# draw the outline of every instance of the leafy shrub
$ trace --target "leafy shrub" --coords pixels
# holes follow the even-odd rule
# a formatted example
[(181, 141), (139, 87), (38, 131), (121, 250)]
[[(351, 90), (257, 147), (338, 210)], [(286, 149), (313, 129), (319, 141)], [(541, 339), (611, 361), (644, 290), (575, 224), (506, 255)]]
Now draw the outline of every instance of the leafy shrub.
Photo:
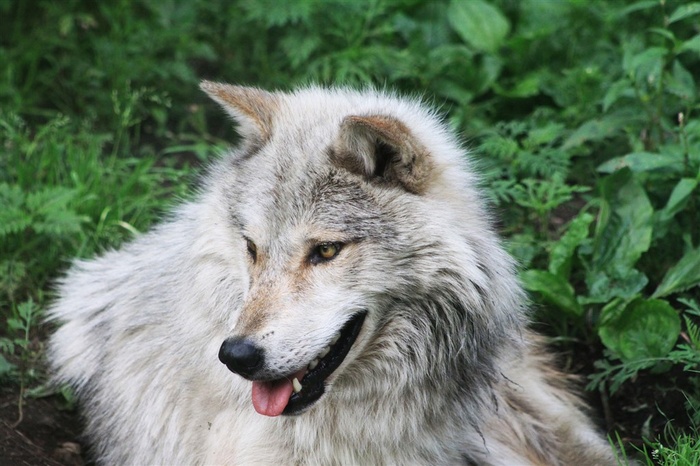
[[(694, 225), (698, 224), (698, 182), (700, 178), (700, 125), (689, 117), (699, 104), (694, 77), (687, 67), (698, 67), (697, 46), (699, 35), (685, 41), (676, 37), (676, 26), (683, 32), (683, 21), (700, 13), (696, 4), (679, 6), (659, 26), (650, 28), (645, 36), (628, 38), (622, 45), (623, 53), (613, 70), (618, 77), (597, 97), (602, 113), (581, 124), (561, 145), (565, 151), (624, 136), (626, 143), (597, 166), (596, 194), (587, 202), (587, 209), (596, 213), (595, 218), (585, 209), (569, 223), (559, 243), (552, 244), (548, 268), (530, 270), (522, 275), (527, 286), (555, 308), (580, 318), (585, 311), (594, 322), (594, 329), (608, 350), (607, 358), (597, 363), (601, 371), (593, 380), (593, 386), (611, 381), (613, 392), (626, 380), (642, 369), (661, 370), (665, 363), (680, 363), (691, 367), (700, 361), (700, 345), (693, 338), (698, 305), (692, 291), (700, 282), (700, 249)], [(623, 15), (660, 6), (641, 2), (633, 8), (622, 9), (618, 14)], [(573, 262), (578, 273), (571, 277), (569, 265), (562, 270), (560, 253), (565, 244), (566, 264)], [(620, 115), (638, 115), (625, 121)], [(622, 363), (613, 366), (609, 361), (617, 359)]]

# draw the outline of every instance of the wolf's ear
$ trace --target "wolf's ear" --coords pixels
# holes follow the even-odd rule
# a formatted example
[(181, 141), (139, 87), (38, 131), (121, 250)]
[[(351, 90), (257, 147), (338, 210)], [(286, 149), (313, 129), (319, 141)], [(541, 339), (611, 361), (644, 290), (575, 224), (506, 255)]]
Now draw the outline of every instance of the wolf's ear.
[(278, 105), (277, 98), (273, 93), (250, 87), (237, 86), (207, 81), (201, 81), (200, 88), (204, 91), (214, 100), (220, 104), (234, 119), (236, 123), (240, 126), (239, 131), (244, 138), (253, 138), (259, 142), (263, 142), (269, 139), (272, 133), (272, 127), (273, 117)]
[(425, 192), (434, 173), (434, 166), (429, 151), (411, 132), (407, 126), (399, 120), (390, 116), (373, 115), (369, 116), (348, 116), (342, 121), (340, 133), (334, 152), (336, 163), (353, 172), (372, 178), (376, 177), (400, 183), (406, 190), (418, 194)]

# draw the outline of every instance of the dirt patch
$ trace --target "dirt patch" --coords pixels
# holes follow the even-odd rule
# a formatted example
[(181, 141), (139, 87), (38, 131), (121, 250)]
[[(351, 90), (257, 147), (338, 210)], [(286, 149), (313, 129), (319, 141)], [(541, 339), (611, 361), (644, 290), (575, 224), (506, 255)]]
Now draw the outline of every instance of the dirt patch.
[(83, 458), (79, 437), (82, 427), (77, 412), (58, 409), (61, 403), (56, 396), (39, 399), (27, 399), (23, 405), (22, 421), (16, 424), (19, 417), (18, 404), (18, 393), (7, 388), (0, 391), (0, 465), (9, 466), (81, 466), (86, 464)]
[[(670, 421), (675, 430), (689, 432), (693, 424), (688, 410), (686, 393), (696, 393), (694, 382), (698, 375), (684, 370), (680, 364), (661, 374), (654, 374), (649, 371), (642, 371), (635, 377), (625, 382), (616, 393), (612, 394), (607, 390), (584, 392), (584, 397), (592, 409), (592, 415), (602, 429), (615, 441), (617, 435), (625, 446), (628, 457), (637, 457), (644, 448), (646, 440), (661, 440), (665, 442), (665, 431)], [(597, 345), (588, 345), (581, 342), (577, 344), (570, 343), (566, 350), (553, 347), (562, 357), (564, 371), (580, 375), (583, 386), (588, 380), (587, 375), (597, 372), (594, 362), (603, 358), (603, 346), (599, 341)]]
[(676, 366), (671, 371), (661, 374), (641, 373), (636, 379), (626, 382), (614, 396), (602, 395), (603, 403), (602, 413), (606, 419), (610, 433), (617, 432), (622, 440), (641, 449), (644, 444), (643, 438), (664, 440), (664, 432), (669, 421), (677, 431), (689, 431), (692, 425), (687, 408), (687, 400), (684, 392), (691, 393), (695, 391), (689, 372), (683, 372), (681, 366)]

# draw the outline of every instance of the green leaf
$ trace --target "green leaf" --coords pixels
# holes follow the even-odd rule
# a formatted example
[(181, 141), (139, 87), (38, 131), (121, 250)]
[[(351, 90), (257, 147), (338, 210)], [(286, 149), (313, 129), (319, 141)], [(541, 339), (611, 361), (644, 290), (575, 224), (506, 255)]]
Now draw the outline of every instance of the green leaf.
[(312, 55), (322, 44), (321, 38), (318, 36), (311, 36), (307, 34), (300, 33), (298, 34), (291, 34), (282, 39), (280, 45), (281, 49), (285, 51), (290, 58), (290, 63), (293, 69), (296, 69), (306, 64)]
[(615, 14), (615, 17), (623, 17), (628, 15), (634, 12), (646, 9), (658, 7), (659, 3), (658, 0), (647, 0), (643, 1), (636, 2), (626, 7)]
[(691, 178), (683, 178), (677, 183), (672, 192), (666, 205), (663, 210), (668, 211), (670, 215), (674, 215), (678, 212), (683, 209), (692, 193), (698, 185), (698, 180)]
[(586, 274), (586, 283), (589, 289), (588, 296), (583, 297), (579, 300), (583, 304), (596, 303), (606, 303), (613, 299), (618, 298), (628, 301), (638, 296), (640, 292), (648, 283), (648, 278), (641, 272), (635, 269), (617, 270), (613, 269), (608, 271), (600, 271), (590, 272)]
[(634, 89), (631, 83), (628, 79), (622, 79), (617, 81), (610, 86), (603, 99), (603, 111), (605, 112), (616, 102), (622, 97), (635, 98), (636, 96)]
[(650, 47), (633, 56), (628, 60), (623, 61), (623, 66), (630, 77), (636, 80), (639, 85), (645, 85), (653, 87), (660, 86), (665, 57), (669, 52), (664, 47)]
[(694, 15), (700, 14), (700, 3), (696, 2), (678, 7), (669, 17), (668, 24), (672, 24), (673, 23)]
[(525, 270), (530, 264), (539, 251), (538, 243), (532, 235), (527, 233), (519, 233), (509, 237), (506, 243), (507, 248), (509, 253), (514, 256), (518, 264)]
[(1, 378), (9, 374), (16, 369), (16, 366), (8, 361), (7, 360), (1, 353), (0, 356), (0, 378)]
[(534, 96), (539, 94), (541, 81), (541, 73), (530, 73), (517, 80), (517, 81), (513, 87), (509, 89), (504, 88), (496, 83), (494, 83), (494, 90), (496, 94), (504, 97), (515, 98), (525, 98)]
[(700, 317), (700, 304), (694, 299), (678, 297), (678, 301), (688, 307), (684, 312), (695, 316)]
[(540, 293), (544, 299), (559, 308), (575, 316), (581, 316), (583, 311), (575, 296), (574, 290), (570, 283), (564, 278), (546, 271), (540, 270), (528, 270), (523, 273), (521, 278), (526, 289), (530, 291)]
[(548, 271), (556, 275), (568, 278), (571, 267), (572, 258), (577, 247), (583, 243), (588, 236), (590, 224), (594, 221), (593, 215), (583, 212), (573, 219), (569, 225), (565, 234), (555, 243), (550, 254)]
[(676, 39), (673, 33), (667, 29), (653, 27), (648, 29), (649, 32), (652, 33), (659, 35), (667, 39), (672, 43), (676, 43)]
[(624, 156), (612, 158), (597, 167), (598, 171), (604, 173), (612, 173), (624, 168), (628, 168), (635, 172), (643, 172), (657, 170), (663, 168), (669, 168), (674, 170), (682, 168), (683, 159), (675, 155), (644, 152), (637, 152), (628, 154)]
[(19, 186), (5, 183), (0, 183), (0, 237), (21, 232), (31, 224), (31, 217), (26, 211), (24, 206), (25, 194)]
[(31, 298), (30, 299), (21, 303), (17, 307), (17, 311), (19, 316), (25, 323), (27, 328), (31, 328), (33, 318), (37, 312), (37, 306)]
[(31, 212), (44, 214), (56, 210), (63, 210), (68, 203), (76, 196), (77, 190), (61, 187), (46, 187), (39, 191), (30, 193), (27, 197), (26, 203)]
[(543, 215), (560, 205), (570, 200), (575, 192), (584, 192), (590, 189), (583, 186), (565, 184), (562, 175), (555, 175), (549, 180), (545, 180), (530, 178), (526, 178), (520, 183), (514, 186), (511, 193), (514, 201), (519, 205), (532, 209), (538, 213), (538, 215)]
[(686, 253), (677, 264), (670, 268), (653, 294), (653, 298), (661, 297), (693, 287), (700, 284), (700, 247)]
[(495, 83), (501, 74), (504, 64), (503, 60), (500, 56), (494, 55), (485, 55), (481, 62), (481, 66), (479, 70), (479, 73), (481, 77), (481, 84), (477, 90), (480, 93), (485, 91)]
[(683, 316), (687, 332), (688, 338), (693, 346), (696, 348), (700, 348), (700, 327), (687, 315)]
[(673, 64), (672, 74), (666, 80), (666, 90), (680, 98), (689, 101), (694, 101), (696, 94), (696, 85), (692, 74), (676, 59)]
[(681, 52), (686, 51), (692, 51), (700, 54), (700, 33), (692, 38), (684, 42), (679, 49)]
[(614, 322), (618, 320), (624, 311), (626, 307), (632, 300), (628, 299), (615, 298), (608, 303), (602, 308), (598, 324), (600, 326), (607, 326)]
[(608, 177), (600, 182), (602, 201), (601, 210), (595, 236), (593, 256), (594, 270), (614, 270), (623, 271), (632, 268), (642, 254), (647, 251), (650, 245), (652, 236), (652, 224), (653, 208), (645, 191), (632, 175), (630, 169), (623, 169)]
[(82, 223), (88, 221), (87, 217), (78, 215), (73, 210), (57, 210), (47, 212), (43, 219), (37, 219), (32, 226), (37, 233), (45, 233), (55, 235), (59, 235), (80, 232)]
[(25, 330), (25, 327), (23, 321), (18, 318), (14, 317), (9, 317), (11, 318), (7, 318), (7, 324), (9, 329), (17, 331)]
[(14, 292), (19, 289), (27, 278), (28, 272), (28, 268), (26, 263), (18, 259), (11, 259), (9, 260), (0, 260), (0, 293), (6, 293), (10, 296), (13, 296)]
[(494, 53), (503, 43), (509, 31), (510, 27), (508, 20), (496, 7), (482, 0), (451, 0), (448, 10), (448, 20), (453, 30), (467, 43), (477, 50)]
[(692, 194), (698, 185), (698, 180), (693, 178), (682, 178), (675, 186), (664, 208), (655, 213), (655, 224), (657, 229), (663, 229), (666, 225), (676, 214), (684, 209), (690, 199)]
[(74, 233), (80, 231), (81, 225), (88, 217), (80, 216), (66, 205), (76, 197), (77, 190), (59, 187), (47, 187), (39, 191), (28, 194), (26, 202), (27, 206), (34, 215), (32, 227), (37, 233), (46, 233), (55, 235), (59, 235), (67, 233)]
[(466, 89), (461, 84), (448, 79), (442, 79), (438, 78), (432, 82), (432, 87), (435, 93), (442, 97), (450, 99), (462, 105), (467, 105), (474, 99), (474, 93)]
[(529, 131), (523, 145), (528, 148), (535, 148), (540, 146), (549, 145), (559, 138), (565, 131), (565, 127), (563, 124), (559, 123), (550, 122), (541, 127), (534, 128)]
[(243, 2), (242, 5), (247, 14), (246, 16), (251, 19), (264, 21), (268, 27), (285, 25), (308, 21), (312, 11), (313, 2), (281, 2), (273, 0), (259, 0), (251, 2)]
[(562, 145), (562, 150), (567, 150), (571, 148), (580, 146), (589, 141), (599, 141), (613, 136), (617, 134), (634, 119), (634, 116), (627, 114), (611, 114), (603, 117), (588, 121), (582, 125), (571, 134)]
[(637, 299), (628, 305), (620, 312), (619, 308), (606, 308), (605, 311), (615, 315), (609, 319), (602, 315), (601, 325), (598, 332), (604, 344), (624, 361), (630, 362), (644, 359), (665, 357), (673, 348), (679, 336), (681, 323), (678, 314), (668, 302), (656, 299), (648, 300)]

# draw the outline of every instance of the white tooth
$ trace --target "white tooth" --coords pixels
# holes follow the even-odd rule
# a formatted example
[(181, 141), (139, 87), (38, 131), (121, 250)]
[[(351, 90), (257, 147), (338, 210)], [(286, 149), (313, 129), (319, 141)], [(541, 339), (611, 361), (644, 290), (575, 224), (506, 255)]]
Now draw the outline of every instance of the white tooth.
[(323, 349), (319, 356), (321, 358), (325, 357), (330, 351), (330, 346)]
[(295, 393), (299, 393), (302, 389), (302, 386), (298, 379), (295, 377), (292, 382), (293, 384), (293, 388)]
[(318, 364), (319, 363), (319, 359), (315, 359), (309, 363), (308, 368), (309, 370), (313, 370)]
[(340, 338), (340, 332), (336, 333), (336, 334), (331, 342), (331, 345), (335, 345), (339, 340)]

